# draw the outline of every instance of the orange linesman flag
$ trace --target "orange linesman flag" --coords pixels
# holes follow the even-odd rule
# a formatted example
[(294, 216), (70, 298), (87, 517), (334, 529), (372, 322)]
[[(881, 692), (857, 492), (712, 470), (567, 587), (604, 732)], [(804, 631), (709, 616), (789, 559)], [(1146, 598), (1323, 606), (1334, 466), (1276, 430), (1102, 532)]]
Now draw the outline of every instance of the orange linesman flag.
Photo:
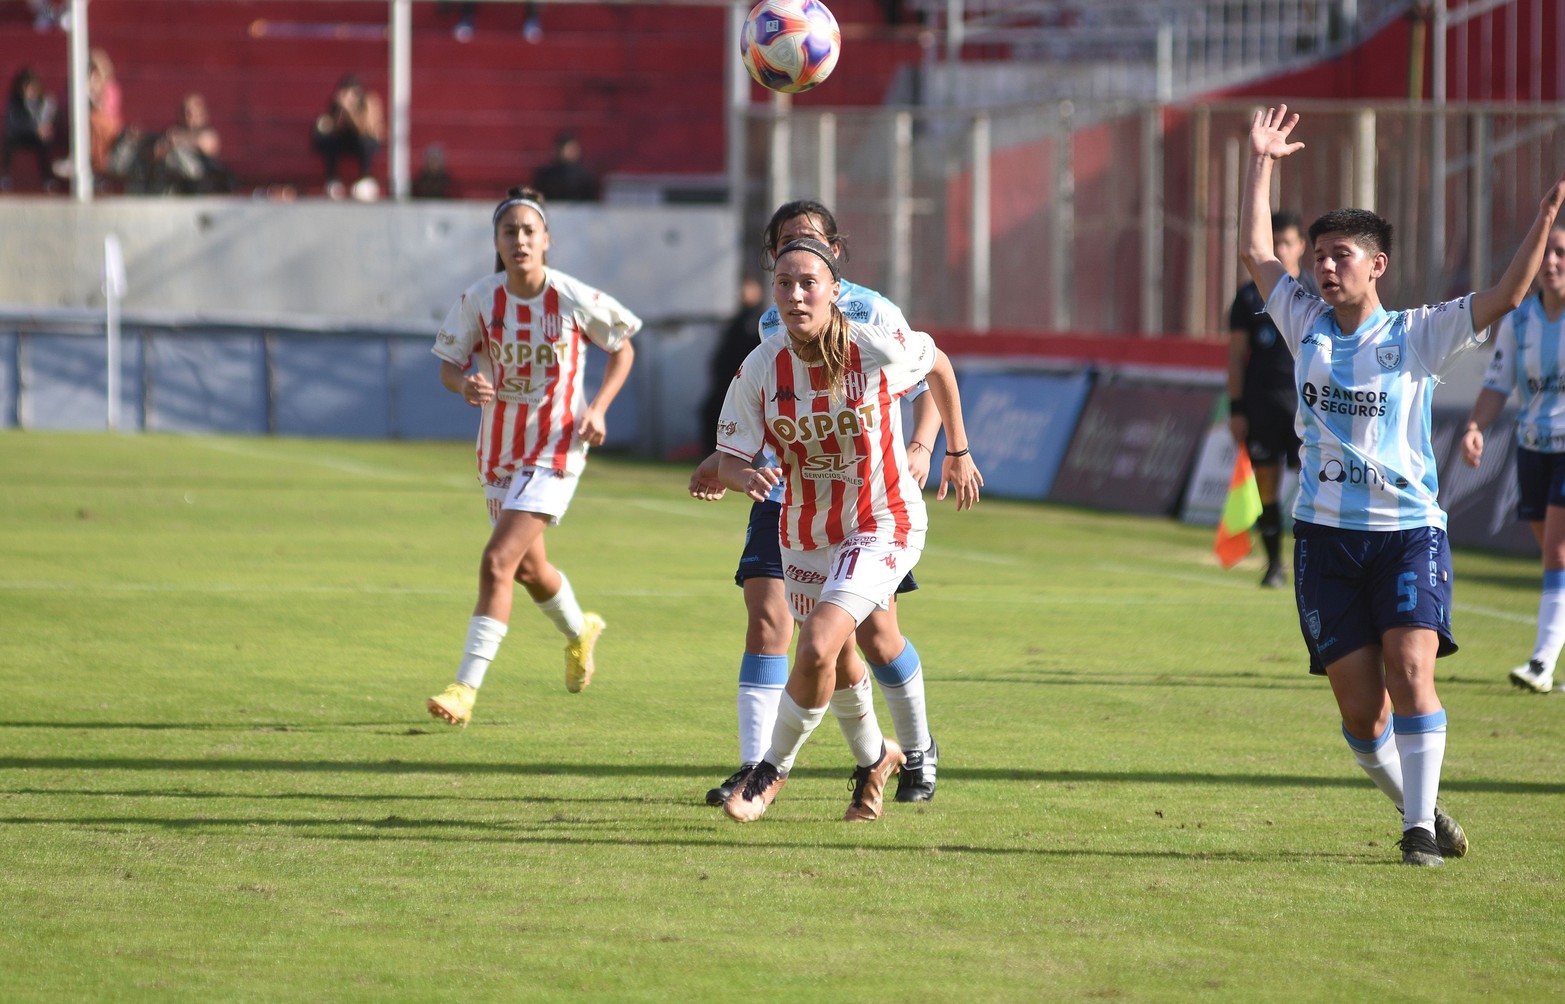
[(1214, 547), (1218, 560), (1224, 569), (1231, 568), (1251, 552), (1253, 546), (1249, 531), (1261, 514), (1262, 506), (1253, 470), (1246, 449), (1240, 448), (1237, 455), (1228, 493), (1217, 530)]

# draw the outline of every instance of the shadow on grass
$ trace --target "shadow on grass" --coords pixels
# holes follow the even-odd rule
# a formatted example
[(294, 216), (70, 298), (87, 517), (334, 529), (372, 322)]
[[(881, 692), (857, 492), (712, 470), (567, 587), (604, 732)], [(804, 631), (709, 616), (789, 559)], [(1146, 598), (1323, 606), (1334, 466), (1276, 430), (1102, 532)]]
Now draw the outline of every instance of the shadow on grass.
[[(307, 839), (337, 841), (459, 842), (478, 845), (569, 845), (607, 847), (672, 847), (734, 850), (749, 854), (758, 848), (833, 851), (859, 856), (867, 848), (856, 825), (844, 828), (856, 836), (835, 840), (816, 837), (822, 819), (768, 819), (765, 844), (738, 843), (719, 834), (754, 833), (756, 828), (703, 819), (691, 836), (639, 837), (623, 834), (624, 820), (586, 820), (558, 816), (545, 820), (506, 822), (441, 819), (409, 819), (393, 815), (379, 818), (290, 819), (259, 817), (178, 817), (168, 818), (93, 816), (50, 818), (0, 815), (0, 826), (66, 826), (113, 834), (157, 829), (170, 832), (256, 835), (258, 831), (296, 830)], [(1388, 863), (1382, 854), (1329, 852), (1301, 853), (1293, 847), (1272, 852), (1252, 851), (1137, 849), (1114, 850), (1090, 846), (1046, 847), (876, 842), (873, 851), (926, 855), (932, 852), (963, 855), (1262, 863), (1285, 859), (1294, 864), (1307, 861), (1373, 865)], [(803, 839), (774, 839), (797, 827), (809, 827), (813, 834)], [(613, 830), (615, 835), (593, 835), (589, 829)]]
[[(255, 758), (197, 759), (139, 757), (0, 757), (0, 770), (185, 771), (210, 774), (260, 772), (402, 776), (415, 775), (572, 776), (594, 778), (685, 778), (703, 782), (722, 775), (729, 767), (644, 763), (599, 764), (563, 762), (543, 763), (446, 762), (259, 759)], [(1367, 782), (1360, 774), (1347, 772), (1330, 776), (1311, 775), (1153, 771), (1096, 771), (942, 766), (940, 778), (956, 781), (1053, 783), (1070, 784), (1088, 783), (1178, 785), (1218, 785), (1269, 788), (1363, 787)], [(1518, 794), (1565, 794), (1565, 781), (1541, 782), (1473, 778), (1441, 780), (1442, 791)], [(800, 778), (842, 778), (842, 771), (807, 767), (790, 775)]]

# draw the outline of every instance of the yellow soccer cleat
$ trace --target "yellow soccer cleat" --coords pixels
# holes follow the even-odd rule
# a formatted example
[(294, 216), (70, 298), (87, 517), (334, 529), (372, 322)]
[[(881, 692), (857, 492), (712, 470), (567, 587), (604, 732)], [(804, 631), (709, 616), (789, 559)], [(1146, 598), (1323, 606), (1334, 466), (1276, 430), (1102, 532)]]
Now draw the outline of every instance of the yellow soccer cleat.
[(607, 627), (604, 619), (596, 613), (586, 612), (583, 616), (583, 625), (580, 635), (565, 646), (565, 686), (570, 693), (577, 693), (583, 690), (590, 684), (594, 671), (593, 652), (599, 637)]
[(457, 726), (465, 727), (470, 721), (477, 691), (473, 687), (460, 683), (452, 683), (441, 693), (427, 700), (427, 707), (431, 715)]

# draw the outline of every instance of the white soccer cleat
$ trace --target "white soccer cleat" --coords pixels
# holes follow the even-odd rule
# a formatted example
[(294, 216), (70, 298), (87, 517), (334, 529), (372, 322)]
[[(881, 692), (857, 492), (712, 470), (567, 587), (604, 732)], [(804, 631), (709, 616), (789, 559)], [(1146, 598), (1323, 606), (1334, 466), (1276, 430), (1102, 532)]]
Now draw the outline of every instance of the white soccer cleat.
[(1515, 668), (1508, 674), (1512, 684), (1519, 688), (1545, 694), (1553, 689), (1553, 671), (1537, 660), (1531, 660), (1526, 665)]

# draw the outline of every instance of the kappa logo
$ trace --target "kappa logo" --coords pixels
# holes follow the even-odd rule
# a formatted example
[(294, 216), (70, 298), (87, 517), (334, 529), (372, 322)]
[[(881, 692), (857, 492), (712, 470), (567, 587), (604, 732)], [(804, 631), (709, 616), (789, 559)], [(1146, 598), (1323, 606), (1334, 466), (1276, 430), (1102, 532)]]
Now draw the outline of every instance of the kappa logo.
[(1376, 351), (1376, 360), (1385, 370), (1394, 370), (1400, 366), (1403, 356), (1401, 343), (1378, 347)]
[(898, 563), (896, 556), (890, 552), (881, 557), (882, 561), (891, 572), (896, 572)]
[(812, 570), (800, 568), (791, 564), (786, 567), (785, 574), (788, 579), (808, 585), (824, 584), (828, 579), (825, 575)]
[(844, 379), (844, 386), (847, 400), (853, 402), (862, 400), (867, 388), (867, 376), (861, 371), (852, 371), (845, 374)]
[(772, 402), (794, 402), (799, 399), (791, 387), (780, 387), (776, 392), (771, 399)]
[(906, 336), (902, 330), (898, 329), (893, 336), (898, 343), (905, 348), (906, 344)]

